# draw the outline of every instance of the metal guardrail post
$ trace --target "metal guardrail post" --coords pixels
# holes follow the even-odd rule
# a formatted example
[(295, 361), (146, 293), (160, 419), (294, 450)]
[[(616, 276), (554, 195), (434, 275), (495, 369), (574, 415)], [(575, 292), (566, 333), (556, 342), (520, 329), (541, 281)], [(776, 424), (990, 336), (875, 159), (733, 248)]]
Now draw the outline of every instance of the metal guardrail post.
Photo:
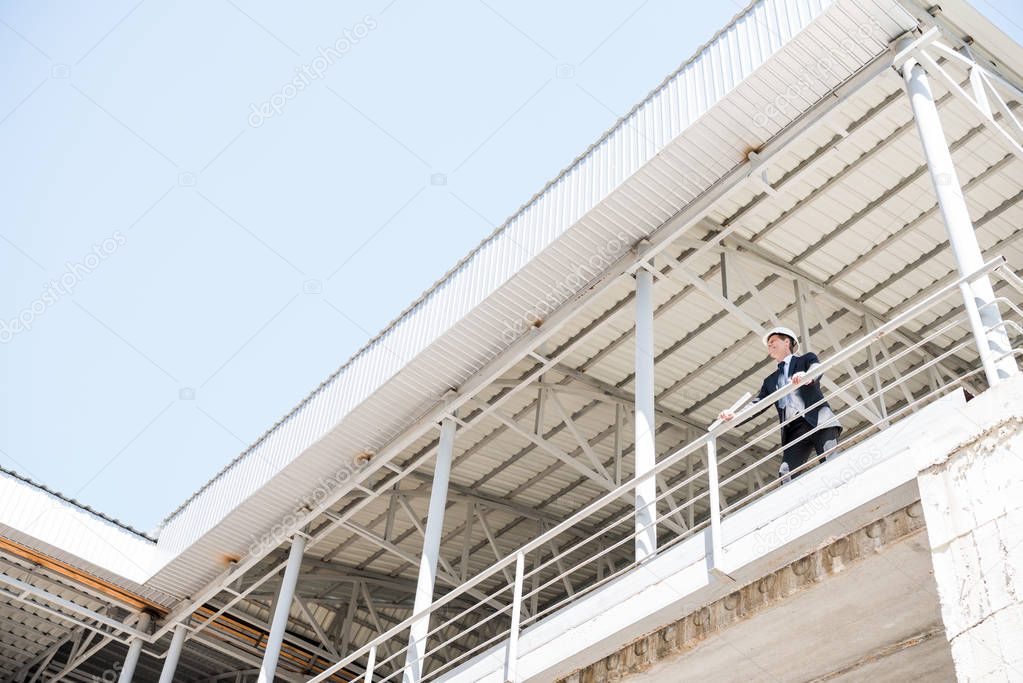
[(518, 643), (521, 615), (522, 592), (524, 579), (525, 555), (521, 552), (517, 552), (515, 561), (516, 565), (513, 593), (511, 624), (506, 654), (505, 683), (518, 683), (517, 665), (518, 661)]
[[(707, 455), (707, 471), (709, 484), (708, 497), (710, 520), (711, 545), (708, 566), (711, 573), (726, 578), (731, 578), (720, 568), (724, 555), (721, 533), (720, 483), (718, 470), (717, 451), (717, 437), (713, 432), (722, 423), (721, 419), (716, 419), (708, 428), (708, 438), (706, 443)], [(750, 399), (751, 394), (747, 391), (734, 403), (730, 407), (727, 412), (735, 412)]]
[(972, 333), (989, 386), (996, 384), (999, 380), (998, 373), (987, 338), (986, 333), (974, 295), (968, 283), (964, 282), (959, 285), (964, 302), (964, 306)]
[(378, 646), (374, 645), (370, 649), (368, 655), (367, 665), (364, 677), (364, 683), (372, 683), (375, 666), (376, 655)]
[(706, 443), (707, 451), (707, 469), (709, 484), (708, 494), (709, 498), (711, 546), (709, 568), (716, 574), (721, 573), (720, 566), (723, 555), (723, 550), (721, 536), (721, 524), (719, 479), (717, 461), (716, 437), (712, 435)]

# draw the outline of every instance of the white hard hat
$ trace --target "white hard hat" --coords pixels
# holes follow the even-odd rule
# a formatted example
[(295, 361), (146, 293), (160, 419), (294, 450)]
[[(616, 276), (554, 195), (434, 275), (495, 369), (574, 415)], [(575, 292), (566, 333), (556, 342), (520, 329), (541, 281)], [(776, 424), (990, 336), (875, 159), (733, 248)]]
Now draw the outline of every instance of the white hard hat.
[(792, 329), (782, 326), (777, 326), (767, 331), (763, 337), (763, 341), (766, 346), (770, 337), (775, 334), (789, 336), (793, 341), (793, 347), (798, 346), (798, 338), (796, 334)]

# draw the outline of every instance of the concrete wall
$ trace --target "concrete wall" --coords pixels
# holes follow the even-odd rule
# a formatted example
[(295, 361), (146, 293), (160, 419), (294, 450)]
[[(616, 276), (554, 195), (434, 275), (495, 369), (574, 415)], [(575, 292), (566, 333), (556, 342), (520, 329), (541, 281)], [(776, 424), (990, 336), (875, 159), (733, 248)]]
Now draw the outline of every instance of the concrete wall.
[(1023, 681), (1023, 375), (995, 386), (958, 410), (945, 429), (916, 445), (914, 451), (920, 472), (918, 480), (943, 618), (959, 681)]

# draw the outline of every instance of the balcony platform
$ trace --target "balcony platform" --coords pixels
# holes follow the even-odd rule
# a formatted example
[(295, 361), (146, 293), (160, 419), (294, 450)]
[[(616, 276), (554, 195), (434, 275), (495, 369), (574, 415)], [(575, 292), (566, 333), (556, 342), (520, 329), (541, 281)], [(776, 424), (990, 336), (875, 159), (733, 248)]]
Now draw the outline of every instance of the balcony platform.
[[(896, 665), (916, 672), (933, 669), (938, 677), (951, 678), (952, 662), (944, 636), (920, 507), (912, 443), (955, 422), (966, 399), (957, 390), (722, 520), (726, 576), (715, 575), (708, 566), (709, 529), (686, 540), (523, 631), (519, 643), (519, 672), (523, 681), (548, 681), (563, 678), (597, 663), (605, 669), (612, 660), (621, 668), (653, 635), (654, 644), (642, 649), (639, 668), (653, 667), (640, 680), (679, 680), (683, 667), (687, 677), (710, 676), (712, 680), (808, 680), (850, 669), (863, 676), (873, 662), (891, 656)], [(441, 678), (448, 682), (503, 682), (505, 644), (500, 644)], [(778, 598), (757, 606), (741, 596), (753, 591)], [(734, 609), (746, 613), (717, 629), (713, 625)], [(661, 646), (667, 657), (656, 664), (651, 660), (659, 645), (671, 641), (678, 647)], [(699, 632), (701, 637), (685, 638), (685, 630)]]

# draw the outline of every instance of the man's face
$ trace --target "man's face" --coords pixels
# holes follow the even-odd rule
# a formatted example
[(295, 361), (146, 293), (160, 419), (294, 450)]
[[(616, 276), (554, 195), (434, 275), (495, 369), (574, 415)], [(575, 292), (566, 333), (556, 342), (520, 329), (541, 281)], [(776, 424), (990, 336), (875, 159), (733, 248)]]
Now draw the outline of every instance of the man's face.
[(790, 353), (790, 340), (783, 335), (772, 334), (768, 339), (767, 346), (769, 356), (776, 362), (780, 362), (786, 358)]

